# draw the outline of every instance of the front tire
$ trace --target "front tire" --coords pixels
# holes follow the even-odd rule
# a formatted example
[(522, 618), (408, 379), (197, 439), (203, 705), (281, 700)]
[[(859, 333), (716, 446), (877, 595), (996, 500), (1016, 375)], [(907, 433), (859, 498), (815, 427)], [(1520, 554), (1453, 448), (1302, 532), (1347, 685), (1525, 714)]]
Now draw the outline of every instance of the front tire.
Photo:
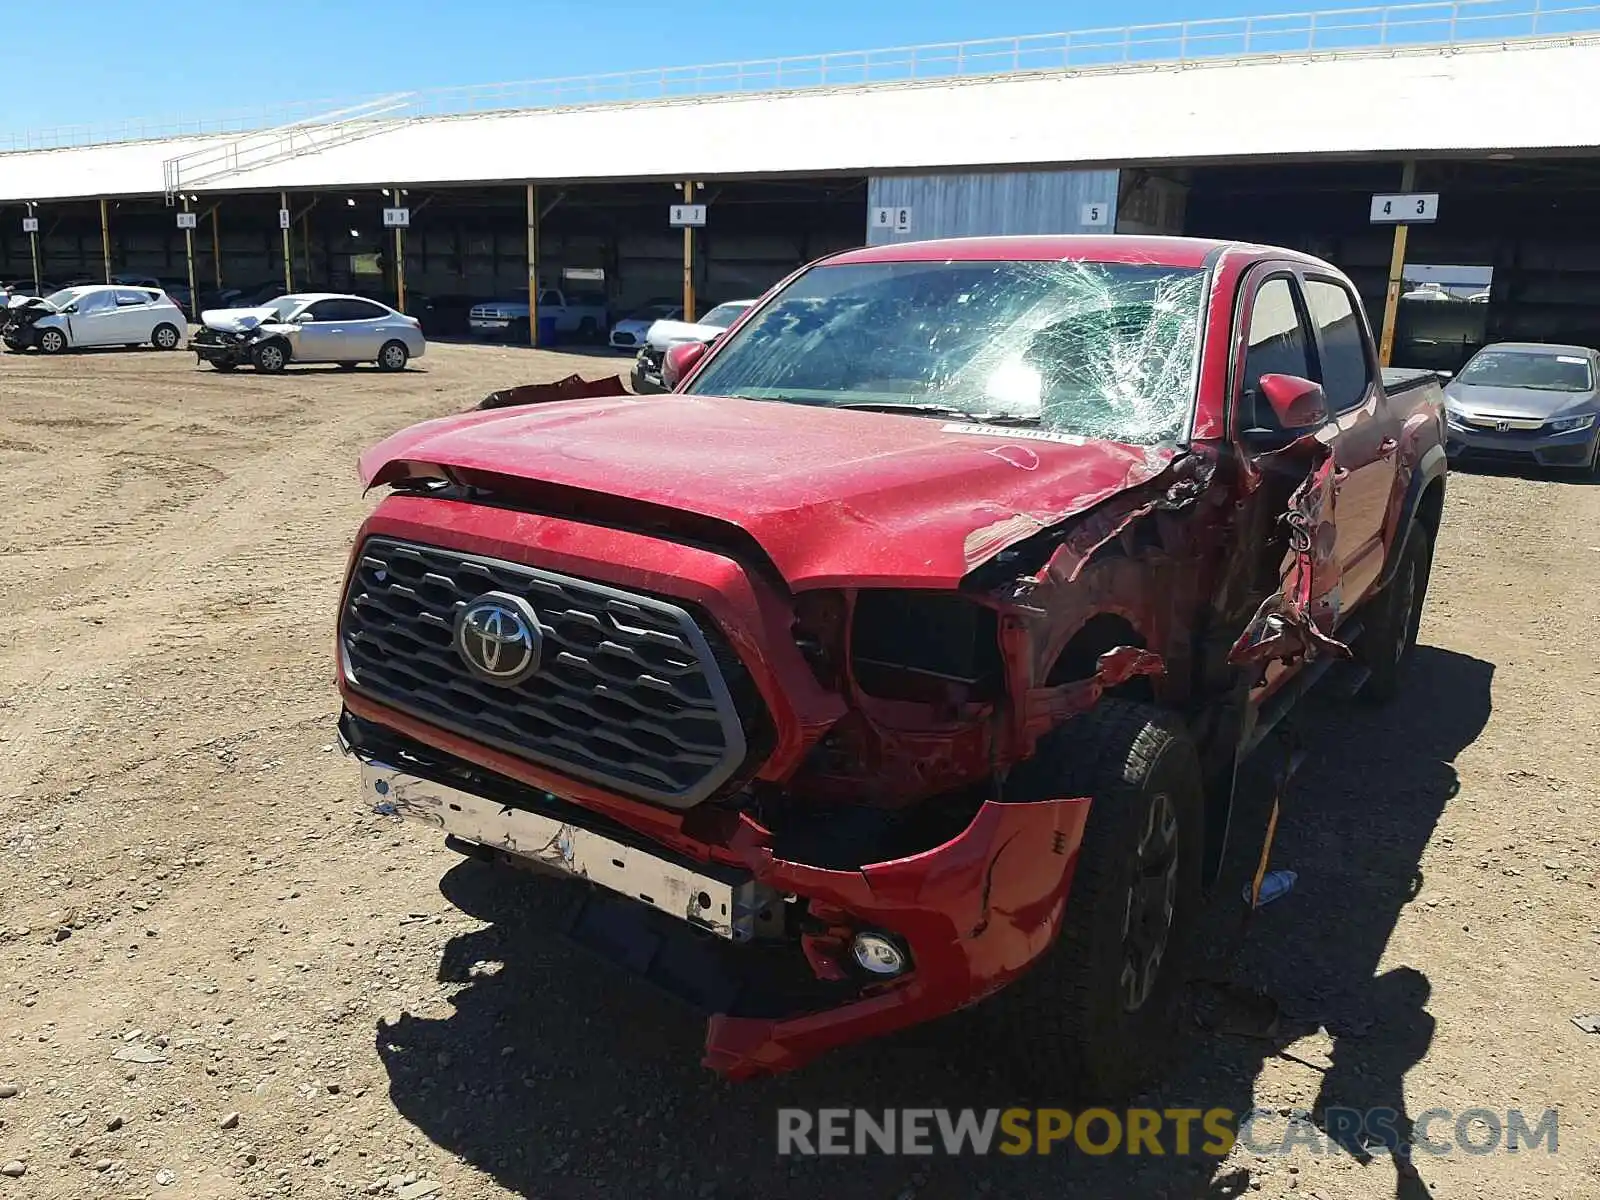
[(1176, 716), (1148, 704), (1106, 699), (1044, 738), (1034, 758), (1012, 770), (1003, 795), (1013, 802), (1088, 795), (1092, 803), (1057, 943), (1030, 973), (997, 999), (996, 1010), (1008, 1013), (1003, 1026), (1019, 1037), (1018, 1054), (1043, 1088), (1073, 1087), (1110, 1100), (1131, 1094), (1169, 1060), (1178, 1037), (1190, 933), (1200, 902), (1205, 817), (1202, 769), (1194, 743)]
[(251, 354), (252, 365), (259, 372), (271, 374), (282, 373), (287, 364), (288, 355), (283, 345), (277, 342), (269, 341), (253, 347)]
[(393, 340), (381, 346), (377, 361), (379, 369), (388, 372), (397, 372), (405, 369), (410, 354), (403, 342)]
[(177, 328), (169, 323), (161, 323), (152, 332), (151, 343), (157, 350), (170, 351), (178, 348), (181, 336)]
[(1403, 674), (1415, 648), (1432, 563), (1432, 540), (1425, 525), (1413, 520), (1408, 529), (1395, 576), (1377, 600), (1370, 620), (1354, 646), (1356, 660), (1370, 672), (1360, 694), (1363, 700), (1376, 704), (1387, 703), (1397, 695)]
[(67, 337), (62, 331), (54, 329), (46, 329), (40, 333), (37, 339), (37, 347), (42, 353), (51, 355), (63, 353), (67, 347)]

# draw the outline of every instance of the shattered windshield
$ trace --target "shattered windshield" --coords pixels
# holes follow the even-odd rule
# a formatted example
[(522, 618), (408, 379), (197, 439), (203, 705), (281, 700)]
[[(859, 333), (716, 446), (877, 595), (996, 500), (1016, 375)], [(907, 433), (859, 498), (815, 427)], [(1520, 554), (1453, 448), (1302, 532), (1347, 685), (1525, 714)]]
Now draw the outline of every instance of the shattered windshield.
[(846, 263), (809, 270), (745, 324), (696, 377), (689, 391), (779, 401), (1035, 426), (1051, 431), (1139, 445), (1169, 444), (1181, 437), (1190, 417), (1205, 281), (1204, 271), (1155, 265), (1093, 262), (953, 262)]

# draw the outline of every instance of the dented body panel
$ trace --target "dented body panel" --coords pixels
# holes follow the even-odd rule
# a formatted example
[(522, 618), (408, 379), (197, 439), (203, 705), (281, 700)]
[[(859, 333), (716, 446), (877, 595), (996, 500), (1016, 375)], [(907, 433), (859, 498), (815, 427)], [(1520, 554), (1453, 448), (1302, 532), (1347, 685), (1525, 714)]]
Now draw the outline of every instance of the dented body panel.
[[(674, 946), (690, 961), (705, 948), (657, 922), (613, 879), (585, 904), (573, 936), (616, 947), (644, 973), (667, 974), (710, 1013), (706, 1063), (735, 1078), (792, 1068), (829, 1049), (969, 1005), (1014, 980), (1051, 947), (1069, 899), (1092, 798), (1017, 799), (1005, 780), (1045, 737), (1110, 695), (1139, 697), (1181, 717), (1210, 776), (1227, 780), (1259, 709), (1314, 658), (1345, 655), (1350, 618), (1380, 596), (1411, 521), (1437, 524), (1444, 484), (1441, 396), (1432, 377), (1384, 379), (1358, 306), (1351, 318), (1369, 364), (1367, 390), (1312, 429), (1265, 432), (1250, 376), (1269, 341), (1251, 321), (1263, 286), (1275, 279), (1348, 283), (1325, 263), (1271, 248), (1178, 239), (1003, 238), (877, 247), (833, 257), (822, 265), (1020, 262), (1122, 264), (1204, 273), (1192, 329), (1177, 345), (1194, 361), (1163, 376), (1193, 381), (1179, 433), (1144, 446), (1015, 420), (846, 409), (784, 397), (697, 394), (695, 382), (762, 323), (788, 285), (767, 296), (668, 396), (622, 396), (617, 381), (564, 381), (495, 393), (477, 411), (404, 429), (362, 456), (362, 482), (391, 488), (357, 537), (339, 628), (344, 743), (357, 756), (539, 816), (528, 828), (584, 828), (778, 895), (751, 946), (764, 947), (687, 984)], [(739, 764), (665, 693), (693, 700), (673, 679), (725, 680), (744, 722)], [(646, 608), (587, 601), (565, 578), (680, 607), (716, 639), (715, 661), (648, 625)], [(676, 809), (642, 799), (628, 778), (649, 769), (732, 779), (704, 801)], [(894, 941), (910, 967), (890, 979), (852, 958), (852, 938), (864, 930)], [(406, 574), (362, 555), (369, 538), (428, 548), (430, 567)], [(545, 666), (511, 685), (494, 679), (483, 629), (496, 649), (527, 647)], [(546, 573), (525, 598), (507, 594), (520, 567)], [(436, 720), (439, 687), (460, 698), (459, 721)], [(758, 1003), (748, 997), (793, 968), (799, 981)], [(1112, 356), (1138, 381), (1137, 340)], [(519, 849), (466, 835), (489, 852), (527, 858)], [(1226, 831), (1230, 788), (1209, 799)]]

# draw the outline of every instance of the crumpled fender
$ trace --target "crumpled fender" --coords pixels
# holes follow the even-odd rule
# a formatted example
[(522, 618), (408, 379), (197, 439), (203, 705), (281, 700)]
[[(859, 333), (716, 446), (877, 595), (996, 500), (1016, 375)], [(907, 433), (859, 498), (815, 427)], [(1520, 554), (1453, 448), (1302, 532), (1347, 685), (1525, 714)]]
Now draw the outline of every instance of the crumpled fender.
[(715, 1015), (708, 1025), (705, 1064), (733, 1079), (790, 1070), (841, 1044), (887, 1033), (967, 1006), (1016, 979), (1054, 943), (1071, 884), (1091, 801), (1087, 798), (1062, 798), (1029, 803), (985, 802), (966, 829), (947, 843), (922, 853), (853, 870), (830, 870), (775, 858), (766, 850), (756, 851), (755, 872), (759, 880), (782, 891), (807, 897), (820, 930), (806, 936), (805, 949), (814, 969), (824, 978), (842, 978), (849, 969), (849, 937), (867, 927), (897, 934), (911, 950), (913, 971), (850, 1005), (782, 1020)]
[[(1331, 449), (1324, 443), (1303, 439), (1277, 454), (1302, 455), (1310, 448), (1314, 456), (1311, 469), (1293, 493), (1281, 519), (1289, 531), (1289, 560), (1278, 589), (1262, 602), (1231, 649), (1227, 659), (1233, 665), (1257, 667), (1262, 672), (1271, 661), (1291, 662), (1314, 659), (1326, 652), (1345, 659), (1352, 656), (1349, 647), (1322, 630), (1310, 608), (1316, 596), (1331, 595), (1337, 600), (1337, 588), (1327, 586), (1330, 575), (1336, 576), (1339, 567), (1335, 559), (1336, 529), (1334, 511), (1337, 468)], [(1336, 624), (1339, 613), (1334, 610), (1329, 619)]]

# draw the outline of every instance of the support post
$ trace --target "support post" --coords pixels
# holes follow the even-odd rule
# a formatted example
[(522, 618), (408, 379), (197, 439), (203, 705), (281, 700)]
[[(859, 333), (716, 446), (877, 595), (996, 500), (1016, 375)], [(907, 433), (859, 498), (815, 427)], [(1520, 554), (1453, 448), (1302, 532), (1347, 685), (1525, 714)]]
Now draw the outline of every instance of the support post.
[[(696, 320), (694, 277), (694, 231), (692, 226), (685, 225), (683, 231), (683, 297), (684, 321), (692, 323)], [(682, 184), (684, 204), (693, 204), (695, 186), (693, 182), (686, 181)]]
[(527, 218), (527, 278), (529, 309), (529, 329), (530, 345), (536, 348), (539, 344), (539, 323), (538, 300), (539, 285), (538, 272), (539, 214), (537, 186), (529, 183), (526, 190)]
[(215, 288), (220, 293), (223, 287), (223, 274), (220, 247), (220, 228), (219, 219), (220, 201), (213, 206), (211, 215), (212, 241)]
[[(1395, 226), (1379, 349), (1380, 363), (1384, 368), (1391, 365), (1397, 322), (1398, 308), (1404, 282), (1403, 274), (1408, 238), (1408, 225), (1402, 223)], [(1410, 192), (1415, 188), (1416, 163), (1408, 159), (1403, 166), (1401, 192)]]
[[(42, 286), (41, 275), (41, 266), (37, 231), (29, 233), (33, 273), (34, 287), (39, 290)], [(37, 211), (33, 206), (29, 205), (28, 210), (29, 216), (35, 216)]]
[[(284, 278), (286, 290), (293, 292), (293, 279), (291, 249), (291, 232), (287, 224), (283, 224), (281, 231), (282, 253), (284, 268)], [(280, 210), (288, 212), (289, 204), (287, 192), (280, 192)]]
[(313, 276), (312, 265), (312, 250), (309, 229), (309, 208), (302, 213), (301, 220), (301, 229), (302, 251), (301, 257), (302, 269), (301, 274), (302, 280), (308, 287)]
[[(194, 231), (191, 227), (184, 230), (190, 298), (189, 310), (187, 317), (189, 322), (198, 323), (200, 309), (197, 285), (194, 248)], [(185, 196), (183, 203), (185, 213), (191, 211), (189, 198)]]
[(102, 242), (102, 250), (104, 274), (104, 279), (107, 284), (111, 283), (111, 246), (109, 230), (108, 205), (108, 200), (103, 198), (99, 201)]
[[(404, 239), (405, 230), (397, 225), (394, 230), (394, 251), (397, 310), (405, 313), (405, 272)], [(403, 200), (404, 193), (397, 187), (393, 189), (393, 202), (396, 207), (405, 207)]]

